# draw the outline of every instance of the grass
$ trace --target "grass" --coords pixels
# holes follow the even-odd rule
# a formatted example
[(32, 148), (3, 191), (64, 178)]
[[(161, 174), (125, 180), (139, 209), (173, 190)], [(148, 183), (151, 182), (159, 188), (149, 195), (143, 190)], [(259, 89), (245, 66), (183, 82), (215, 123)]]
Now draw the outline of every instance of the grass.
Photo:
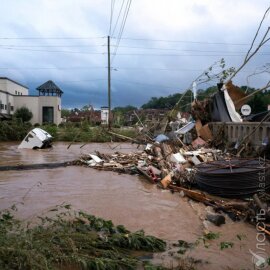
[[(39, 217), (38, 224), (26, 224), (14, 218), (10, 210), (5, 210), (0, 213), (0, 269), (6, 270), (19, 269), (63, 269), (67, 266), (71, 266), (77, 269), (97, 269), (101, 270), (122, 269), (137, 269), (138, 265), (142, 263), (136, 258), (132, 256), (132, 251), (137, 250), (155, 252), (165, 251), (166, 243), (162, 240), (152, 236), (145, 235), (143, 231), (131, 232), (121, 225), (116, 226), (109, 220), (102, 219), (81, 211), (73, 212), (69, 209), (69, 205), (62, 205), (59, 212), (59, 206), (51, 210), (52, 217)], [(148, 264), (146, 269), (163, 269)]]
[[(52, 133), (55, 139), (59, 141), (64, 141), (85, 142), (104, 142), (119, 141), (119, 138), (114, 137), (106, 132), (107, 131), (105, 128), (101, 127), (89, 127), (89, 130), (85, 130), (81, 128), (76, 127), (62, 128), (62, 127), (57, 129), (56, 134)], [(118, 128), (120, 129), (113, 129), (113, 131), (119, 134), (127, 136), (132, 138), (136, 137), (136, 133), (135, 129), (124, 129)], [(47, 130), (50, 134), (50, 130), (48, 130), (46, 126), (44, 129)]]
[[(86, 122), (78, 123), (70, 123), (60, 124), (57, 128), (57, 126), (53, 124), (37, 125), (33, 126), (29, 123), (24, 123), (15, 119), (11, 121), (0, 121), (0, 141), (20, 141), (26, 136), (29, 131), (35, 127), (39, 127), (45, 130), (54, 137), (55, 141), (94, 142), (102, 142), (119, 141), (119, 138), (113, 137), (105, 131), (107, 131), (106, 127), (98, 126), (93, 127)], [(113, 131), (120, 134), (133, 138), (137, 136), (137, 131), (133, 128), (114, 128)]]

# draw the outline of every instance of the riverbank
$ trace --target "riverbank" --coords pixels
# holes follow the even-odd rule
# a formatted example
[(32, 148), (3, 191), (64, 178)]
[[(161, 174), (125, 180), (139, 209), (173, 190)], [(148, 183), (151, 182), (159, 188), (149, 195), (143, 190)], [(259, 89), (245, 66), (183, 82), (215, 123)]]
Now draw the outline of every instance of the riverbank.
[[(53, 124), (41, 125), (42, 126), (37, 125), (33, 126), (29, 123), (21, 123), (23, 122), (12, 120), (14, 121), (4, 121), (0, 122), (0, 141), (21, 141), (27, 134), (32, 128), (38, 127), (43, 129), (53, 136), (54, 141), (83, 142), (104, 142), (119, 141), (119, 138), (113, 136), (108, 133), (106, 128), (102, 126), (97, 126), (93, 127), (86, 122), (78, 123), (67, 123), (61, 124), (57, 126)], [(121, 128), (113, 128), (112, 131), (121, 135), (127, 136), (132, 138), (136, 137), (137, 133), (136, 129), (131, 127), (125, 127)]]

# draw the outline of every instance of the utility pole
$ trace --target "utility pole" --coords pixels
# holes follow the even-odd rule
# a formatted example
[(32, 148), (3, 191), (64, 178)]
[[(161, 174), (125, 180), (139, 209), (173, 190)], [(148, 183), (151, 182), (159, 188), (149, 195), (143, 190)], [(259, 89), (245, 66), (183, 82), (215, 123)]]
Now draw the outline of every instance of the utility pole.
[(111, 127), (111, 74), (110, 57), (110, 36), (106, 37), (108, 38), (107, 42), (108, 52), (108, 128), (110, 131)]

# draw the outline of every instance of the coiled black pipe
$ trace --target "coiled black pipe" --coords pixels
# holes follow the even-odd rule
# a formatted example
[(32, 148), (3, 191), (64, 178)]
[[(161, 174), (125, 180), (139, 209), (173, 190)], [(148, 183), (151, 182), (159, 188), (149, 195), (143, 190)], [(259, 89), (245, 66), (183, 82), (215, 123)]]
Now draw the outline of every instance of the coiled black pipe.
[(201, 189), (211, 194), (224, 197), (236, 197), (234, 198), (248, 197), (256, 193), (263, 192), (267, 192), (270, 188), (270, 162), (261, 158), (256, 159), (234, 159), (222, 160), (206, 163), (202, 163), (196, 166), (195, 181)]

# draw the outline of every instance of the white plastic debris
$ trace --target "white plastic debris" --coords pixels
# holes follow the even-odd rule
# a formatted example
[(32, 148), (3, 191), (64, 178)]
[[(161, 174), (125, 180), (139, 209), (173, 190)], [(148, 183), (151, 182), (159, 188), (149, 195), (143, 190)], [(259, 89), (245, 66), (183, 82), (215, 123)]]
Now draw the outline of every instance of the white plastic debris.
[(89, 154), (89, 155), (92, 159), (93, 160), (97, 163), (100, 163), (104, 161), (97, 156), (92, 154)]
[(174, 132), (177, 134), (185, 134), (190, 131), (190, 130), (194, 128), (195, 124), (195, 123), (196, 122), (192, 121), (190, 122), (176, 131)]
[(194, 165), (198, 165), (202, 162), (196, 157), (198, 156), (193, 156), (192, 159), (192, 163), (193, 161)]
[(170, 161), (177, 163), (181, 163), (183, 164), (187, 162), (183, 156), (179, 153), (175, 153), (177, 154), (172, 154), (170, 159), (172, 160)]
[(151, 149), (153, 145), (148, 143), (145, 148), (145, 150), (151, 150)]

